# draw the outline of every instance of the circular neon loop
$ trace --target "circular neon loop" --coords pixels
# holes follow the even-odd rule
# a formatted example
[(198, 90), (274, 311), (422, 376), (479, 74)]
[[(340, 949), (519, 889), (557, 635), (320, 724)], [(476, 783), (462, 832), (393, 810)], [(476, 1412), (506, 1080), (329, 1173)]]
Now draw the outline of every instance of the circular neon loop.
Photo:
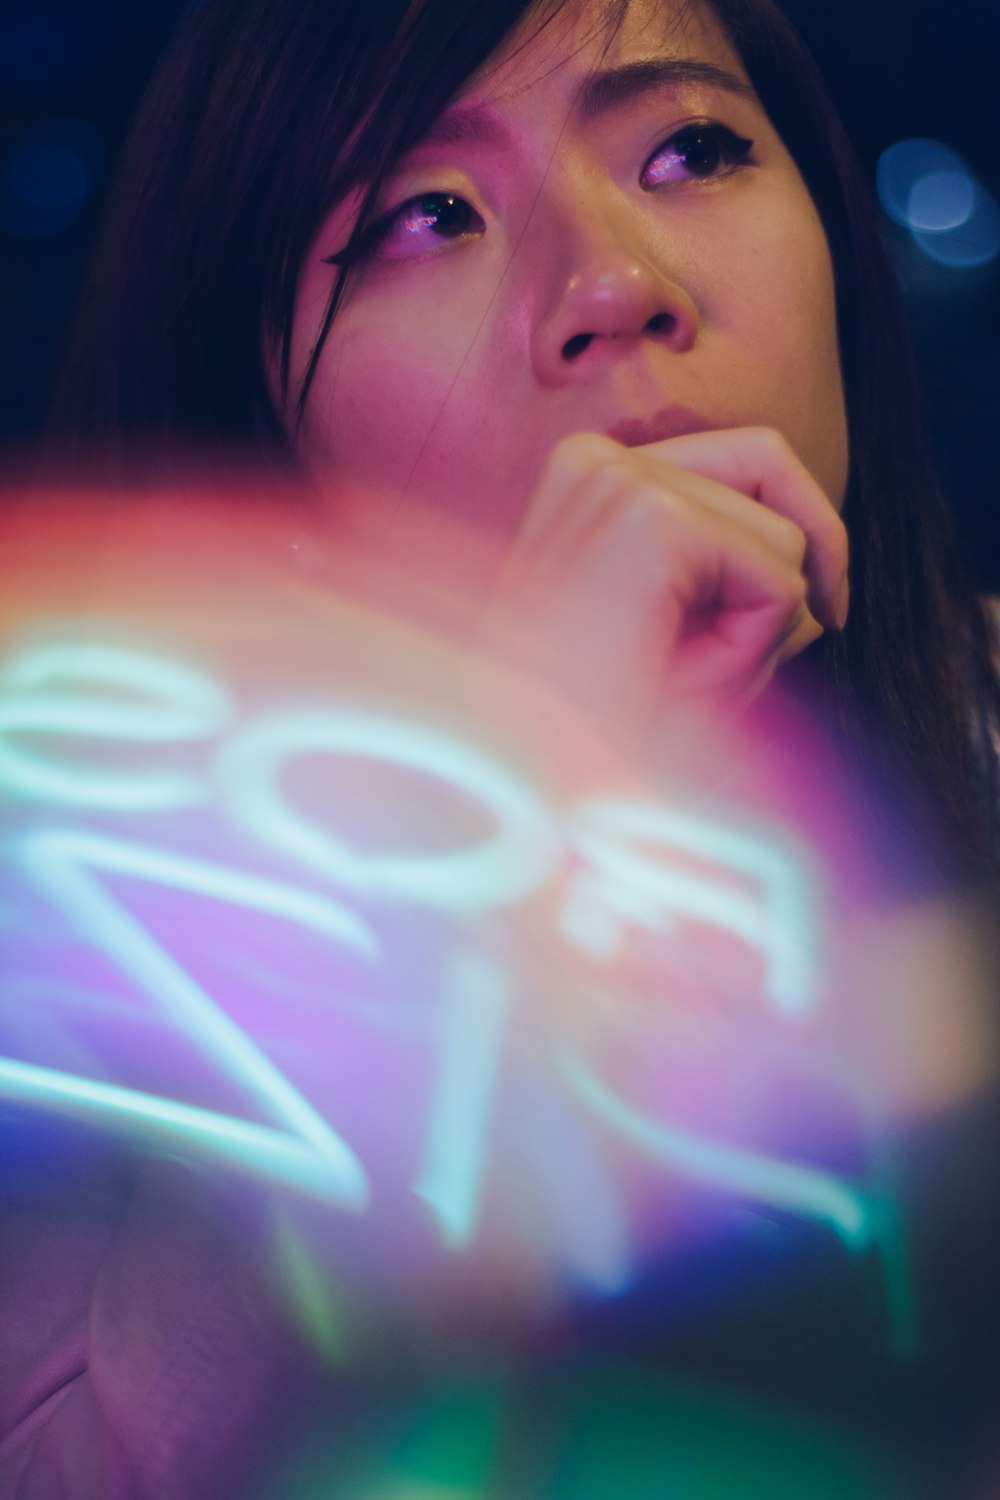
[[(477, 910), (520, 899), (546, 881), (560, 856), (561, 844), (548, 811), (528, 783), (487, 754), (454, 737), (390, 716), (348, 711), (294, 713), (259, 722), (224, 747), (215, 760), (217, 782), (231, 815), (251, 833), (331, 880), (367, 894), (445, 910)], [(408, 769), (450, 785), (486, 804), (501, 827), (496, 837), (469, 848), (429, 855), (365, 855), (329, 833), (314, 827), (287, 806), (276, 783), (280, 766), (297, 755), (318, 752), (362, 757)]]
[[(116, 686), (133, 689), (147, 699), (161, 696), (161, 701), (131, 705), (95, 702), (67, 694), (57, 700), (65, 706), (61, 716), (47, 707), (44, 727), (73, 728), (79, 733), (153, 741), (182, 740), (221, 729), (231, 717), (232, 703), (227, 691), (211, 676), (190, 664), (139, 649), (99, 644), (70, 644), (61, 642), (33, 647), (12, 659), (0, 678), (0, 703), (8, 691), (28, 689), (59, 679), (103, 680)], [(24, 707), (32, 707), (34, 700), (25, 699)]]
[[(118, 742), (165, 744), (208, 738), (224, 727), (232, 716), (232, 702), (227, 692), (216, 680), (192, 665), (142, 650), (101, 644), (55, 642), (31, 647), (11, 660), (0, 678), (0, 784), (21, 795), (65, 804), (131, 811), (163, 810), (199, 802), (204, 794), (198, 778), (172, 771), (108, 772), (57, 763), (10, 742), (16, 734), (43, 734)], [(134, 702), (87, 694), (102, 685), (133, 690), (139, 695)]]

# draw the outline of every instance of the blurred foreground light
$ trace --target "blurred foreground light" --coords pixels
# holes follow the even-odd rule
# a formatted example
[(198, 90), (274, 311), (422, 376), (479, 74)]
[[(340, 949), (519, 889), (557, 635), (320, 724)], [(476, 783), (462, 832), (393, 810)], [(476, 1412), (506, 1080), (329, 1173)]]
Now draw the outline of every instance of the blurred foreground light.
[[(423, 579), (411, 611), (408, 575), (370, 572), (365, 592), (347, 593), (339, 580), (366, 579), (367, 554), (344, 558), (298, 502), (309, 494), (216, 478), (151, 495), (100, 490), (3, 496), (0, 504), (0, 1109), (78, 1121), (134, 1149), (183, 1161), (279, 1196), (290, 1218), (274, 1239), (280, 1277), (304, 1333), (331, 1365), (402, 1310), (445, 1330), (547, 1321), (579, 1303), (600, 1316), (619, 1297), (642, 1320), (664, 1268), (685, 1321), (693, 1303), (714, 1315), (762, 1276), (762, 1298), (774, 1266), (828, 1257), (839, 1288), (893, 1358), (919, 1346), (918, 1310), (890, 1171), (896, 1141), (973, 1102), (995, 1084), (994, 979), (976, 913), (881, 900), (867, 836), (853, 831), (862, 803), (797, 717), (757, 741), (751, 724), (690, 739), (690, 768), (655, 781), (627, 765), (598, 725), (517, 664), (471, 651), (471, 627), (437, 637), (423, 623)], [(431, 1464), (457, 1451), (466, 1411), (434, 1423), (388, 1481), (480, 1495), (480, 1473)], [(482, 577), (467, 533), (438, 518), (433, 553), (458, 577)], [(806, 1476), (756, 1489), (767, 1496), (812, 1494)], [(331, 556), (326, 575), (300, 571), (303, 555)], [(734, 1479), (710, 1492), (750, 1500)]]
[(897, 142), (884, 151), (877, 166), (877, 190), (883, 209), (893, 220), (910, 231), (915, 242), (928, 258), (950, 268), (966, 269), (986, 265), (1000, 254), (1000, 209), (991, 194), (977, 181), (960, 154), (942, 143), (921, 137)]
[(52, 122), (33, 131), (14, 146), (0, 169), (0, 222), (7, 233), (18, 239), (42, 239), (61, 233), (76, 220), (101, 170), (105, 153), (101, 134), (87, 122), (69, 119)]

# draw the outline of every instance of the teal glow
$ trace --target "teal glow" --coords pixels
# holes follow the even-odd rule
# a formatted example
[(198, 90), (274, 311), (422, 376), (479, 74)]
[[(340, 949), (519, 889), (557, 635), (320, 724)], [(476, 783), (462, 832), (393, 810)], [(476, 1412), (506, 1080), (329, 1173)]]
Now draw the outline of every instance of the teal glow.
[[(780, 1398), (702, 1378), (684, 1378), (641, 1350), (630, 1356), (602, 1348), (600, 1358), (564, 1362), (530, 1416), (537, 1426), (559, 1420), (558, 1455), (541, 1484), (528, 1483), (517, 1492), (550, 1500), (704, 1500), (915, 1500), (929, 1493), (899, 1437), (876, 1442), (864, 1425), (795, 1398), (787, 1389)], [(548, 1395), (553, 1387), (559, 1393), (558, 1405)]]
[[(565, 937), (594, 956), (613, 956), (622, 944), (622, 923), (630, 921), (658, 932), (669, 932), (679, 917), (695, 918), (733, 933), (763, 954), (765, 962), (764, 993), (781, 1014), (799, 1017), (813, 1010), (816, 996), (816, 897), (813, 878), (801, 851), (790, 852), (772, 837), (765, 839), (714, 821), (670, 809), (615, 802), (590, 803), (573, 812), (570, 838), (592, 867), (572, 879), (560, 924)], [(719, 863), (723, 879), (671, 866), (636, 846), (642, 842)], [(728, 873), (760, 883), (761, 895), (751, 894), (724, 877)]]
[(482, 1500), (498, 1491), (490, 1481), (507, 1406), (507, 1388), (500, 1379), (487, 1384), (475, 1375), (454, 1386), (439, 1386), (394, 1444), (394, 1451), (375, 1494), (385, 1500)]
[[(91, 874), (94, 869), (213, 896), (252, 909), (270, 911), (318, 930), (367, 956), (377, 951), (373, 937), (360, 919), (336, 905), (308, 894), (140, 845), (68, 830), (49, 830), (26, 836), (15, 845), (15, 857), (28, 876), (96, 949), (104, 953), (159, 1006), (175, 1026), (282, 1123), (300, 1145), (315, 1153), (318, 1174), (325, 1174), (324, 1195), (348, 1208), (363, 1209), (368, 1199), (367, 1175), (359, 1159), (249, 1037), (192, 977)], [(261, 1157), (258, 1168), (269, 1173), (271, 1158)], [(238, 1161), (249, 1164), (243, 1148)]]
[(871, 1241), (873, 1225), (867, 1194), (828, 1173), (706, 1140), (642, 1115), (605, 1086), (583, 1062), (565, 1053), (556, 1064), (570, 1089), (612, 1127), (653, 1158), (666, 1162), (673, 1170), (711, 1188), (768, 1204), (772, 1207), (829, 1225), (851, 1249), (862, 1249)]
[[(335, 900), (301, 888), (278, 882), (135, 842), (70, 830), (41, 830), (24, 838), (17, 844), (29, 863), (40, 854), (48, 869), (50, 860), (61, 867), (64, 863), (74, 869), (83, 865), (282, 917), (346, 945), (361, 956), (374, 959), (380, 956), (379, 944), (370, 926), (361, 917)], [(83, 935), (93, 936), (88, 928)]]
[(329, 1266), (320, 1266), (301, 1232), (288, 1213), (274, 1207), (272, 1218), (278, 1269), (293, 1311), (301, 1327), (312, 1343), (331, 1365), (343, 1365), (348, 1357), (348, 1336), (346, 1320), (333, 1295)]
[[(899, 1200), (887, 1190), (872, 1203), (873, 1235), (879, 1246), (885, 1291), (889, 1341), (892, 1354), (898, 1359), (910, 1359), (918, 1352), (920, 1333), (916, 1294)], [(876, 1142), (883, 1179), (892, 1181), (893, 1165), (883, 1142)]]
[[(53, 734), (88, 739), (167, 744), (208, 738), (223, 729), (233, 716), (231, 698), (219, 683), (196, 667), (149, 652), (95, 643), (55, 643), (28, 648), (11, 661), (0, 676), (0, 784), (19, 795), (61, 804), (129, 812), (167, 810), (204, 801), (208, 792), (203, 780), (181, 772), (153, 771), (144, 773), (64, 767), (10, 744), (11, 734)], [(134, 704), (65, 692), (37, 693), (38, 687), (67, 680), (103, 683), (113, 688), (134, 690), (140, 697)]]
[(552, 1225), (553, 1254), (563, 1261), (574, 1279), (605, 1294), (614, 1294), (627, 1286), (632, 1274), (628, 1232), (617, 1186), (602, 1152), (595, 1148), (589, 1124), (562, 1091), (555, 1091), (549, 1082), (530, 1075), (518, 1079), (510, 1107), (514, 1142), (538, 1188), (546, 1220)]
[(425, 1127), (423, 1161), (410, 1190), (430, 1205), (438, 1219), (444, 1244), (452, 1250), (461, 1250), (471, 1242), (475, 1232), (503, 1032), (510, 1005), (509, 982), (500, 969), (486, 957), (460, 949), (448, 957), (440, 1022), (439, 1065)]
[[(1, 1096), (97, 1123), (122, 1123), (132, 1136), (155, 1147), (176, 1149), (182, 1143), (198, 1149), (198, 1153), (280, 1181), (312, 1196), (344, 1202), (328, 1161), (321, 1159), (312, 1145), (282, 1131), (161, 1097), (0, 1056), (0, 1092)], [(347, 1180), (351, 1169), (350, 1159), (345, 1156), (341, 1175)]]
[[(221, 749), (216, 760), (216, 781), (231, 817), (268, 845), (290, 855), (319, 875), (368, 896), (458, 912), (473, 911), (521, 899), (544, 883), (558, 863), (562, 846), (548, 810), (529, 784), (490, 756), (446, 733), (425, 729), (406, 719), (367, 712), (295, 712), (256, 722)], [(325, 831), (312, 828), (285, 804), (277, 784), (280, 767), (292, 756), (320, 752), (358, 756), (389, 763), (440, 780), (485, 803), (501, 827), (493, 839), (471, 848), (434, 854), (365, 856)]]

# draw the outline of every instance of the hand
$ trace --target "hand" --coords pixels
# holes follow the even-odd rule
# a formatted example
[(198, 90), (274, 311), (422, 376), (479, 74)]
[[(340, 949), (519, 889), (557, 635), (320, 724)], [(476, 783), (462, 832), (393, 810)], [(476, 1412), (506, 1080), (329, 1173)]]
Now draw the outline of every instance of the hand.
[(762, 689), (777, 668), (829, 628), (841, 629), (847, 613), (847, 540), (845, 528), (832, 503), (779, 433), (762, 427), (698, 433), (630, 450), (599, 434), (577, 434), (556, 446), (535, 489), (490, 608), (491, 627), (517, 642), (519, 653), (584, 707), (638, 727), (667, 702), (696, 701), (715, 708), (744, 703)]

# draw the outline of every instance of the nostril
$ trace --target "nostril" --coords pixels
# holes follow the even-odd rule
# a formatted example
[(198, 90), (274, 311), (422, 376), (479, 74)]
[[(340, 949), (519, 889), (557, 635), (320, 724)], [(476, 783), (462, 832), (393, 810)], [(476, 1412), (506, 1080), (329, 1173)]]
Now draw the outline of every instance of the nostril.
[(583, 333), (572, 337), (563, 346), (562, 353), (564, 358), (571, 361), (583, 353), (593, 339), (594, 335), (589, 333)]
[(673, 315), (661, 312), (649, 320), (645, 325), (646, 331), (657, 333), (671, 333), (675, 329), (677, 321)]

